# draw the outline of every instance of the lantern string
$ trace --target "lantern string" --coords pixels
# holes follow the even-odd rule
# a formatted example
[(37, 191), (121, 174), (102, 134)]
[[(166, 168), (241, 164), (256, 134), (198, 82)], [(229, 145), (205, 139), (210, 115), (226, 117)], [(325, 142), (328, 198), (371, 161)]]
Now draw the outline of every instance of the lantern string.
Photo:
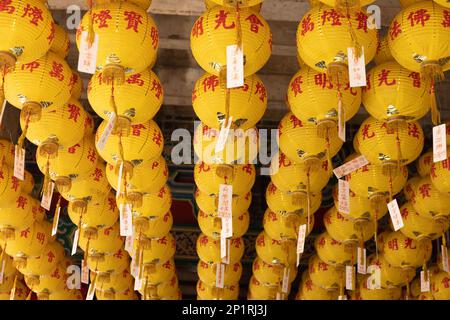
[(56, 216), (61, 207), (61, 194), (59, 194), (58, 200), (55, 208), (53, 222), (53, 229), (57, 230), (58, 225), (57, 224), (58, 220), (57, 222)]
[(310, 188), (310, 174), (311, 166), (308, 166), (307, 173), (307, 183), (306, 187), (307, 197), (307, 233), (309, 233), (311, 217), (310, 218), (311, 212), (311, 207)]
[(93, 9), (93, 0), (87, 0), (88, 8), (89, 8), (88, 13), (89, 20), (88, 21), (88, 42), (89, 48), (91, 47), (94, 41), (95, 33), (93, 26), (94, 21), (93, 16), (92, 7)]
[(29, 125), (31, 114), (30, 112), (26, 112), (25, 119), (25, 125), (20, 136), (19, 137), (17, 145), (18, 151), (23, 148), (24, 141), (29, 127)]

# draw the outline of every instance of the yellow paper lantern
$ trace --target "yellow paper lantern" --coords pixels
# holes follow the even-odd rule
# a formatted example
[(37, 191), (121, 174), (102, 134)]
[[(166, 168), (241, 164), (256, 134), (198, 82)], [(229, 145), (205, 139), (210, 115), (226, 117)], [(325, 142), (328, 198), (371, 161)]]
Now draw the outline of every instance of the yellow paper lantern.
[(123, 240), (120, 234), (120, 228), (119, 223), (113, 224), (113, 226), (101, 229), (97, 229), (92, 227), (85, 227), (81, 229), (79, 241), (78, 245), (86, 254), (86, 256), (97, 253), (115, 253), (121, 248), (123, 244)]
[(412, 204), (419, 215), (427, 218), (438, 219), (447, 219), (450, 215), (450, 194), (444, 193), (439, 192), (435, 187), (432, 182), (430, 177), (426, 177), (421, 179), (417, 186), (415, 190), (415, 197), (411, 199)]
[(424, 153), (417, 159), (416, 164), (417, 171), (421, 177), (424, 177), (430, 175), (432, 164), (433, 166), (433, 152), (434, 151), (430, 150), (425, 153)]
[(194, 57), (200, 66), (206, 71), (213, 74), (218, 75), (226, 64), (226, 47), (230, 45), (237, 45), (236, 38), (241, 27), (242, 45), (244, 52), (244, 75), (247, 76), (254, 74), (264, 66), (270, 57), (272, 50), (272, 35), (268, 24), (261, 15), (253, 10), (245, 8), (239, 9), (239, 22), (237, 22), (237, 10), (233, 8), (227, 8), (219, 6), (210, 9), (197, 19), (191, 31), (191, 49)]
[[(264, 1), (262, 0), (243, 0), (245, 1), (240, 1), (239, 6), (242, 7), (250, 7), (255, 6), (262, 3)], [(207, 7), (209, 5), (213, 6), (215, 2), (217, 5), (224, 6), (233, 6), (233, 4), (229, 4), (232, 2), (225, 0), (207, 0), (206, 3)]]
[(209, 286), (201, 281), (199, 280), (197, 283), (197, 300), (237, 300), (239, 293), (239, 284), (223, 287), (225, 288), (218, 288), (214, 286)]
[(203, 162), (196, 164), (194, 170), (194, 179), (196, 184), (200, 191), (210, 195), (212, 194), (217, 195), (219, 194), (219, 186), (222, 184), (226, 184), (231, 185), (233, 194), (238, 195), (246, 195), (251, 189), (255, 181), (256, 171), (254, 165), (250, 164), (246, 165), (209, 165)]
[[(303, 201), (299, 201), (298, 195), (297, 197), (295, 193), (284, 193), (280, 190), (271, 182), (270, 182), (267, 188), (266, 193), (266, 200), (269, 208), (274, 212), (282, 214), (298, 211), (300, 213), (308, 213), (308, 206), (307, 202)], [(322, 201), (322, 193), (310, 193), (310, 210), (310, 214), (313, 213), (319, 209)]]
[(376, 65), (380, 65), (385, 62), (394, 61), (394, 59), (390, 51), (388, 41), (388, 35), (384, 35), (379, 41), (375, 57), (374, 56), (374, 61)]
[[(287, 95), (288, 103), (290, 107), (290, 111), (299, 119), (307, 119), (315, 122), (319, 126), (325, 126), (330, 122), (337, 126), (339, 112), (338, 108), (339, 100), (341, 101), (344, 113), (342, 118), (345, 122), (353, 117), (358, 111), (361, 104), (361, 88), (351, 88), (348, 81), (341, 83), (339, 87), (331, 81), (329, 75), (322, 71), (318, 71), (308, 67), (304, 67), (294, 75), (289, 84)], [(342, 96), (335, 94), (338, 90)]]
[[(155, 121), (151, 120), (145, 123), (131, 125), (130, 131), (129, 135), (122, 135), (120, 139), (120, 134), (111, 134), (108, 139), (103, 149), (99, 151), (98, 143), (109, 121), (104, 120), (97, 129), (95, 139), (97, 146), (97, 150), (102, 158), (109, 164), (114, 164), (118, 161), (122, 160), (131, 162), (138, 161), (136, 162), (149, 161), (158, 158), (162, 152), (164, 143), (164, 139), (161, 130)], [(119, 146), (119, 138), (123, 147), (123, 159), (121, 159), (121, 154)]]
[[(96, 6), (85, 14), (77, 31), (76, 39), (78, 48), (80, 48), (82, 33), (87, 30), (88, 34), (91, 21), (93, 30), (99, 39), (99, 46), (97, 56), (97, 70), (102, 71), (109, 80), (113, 79), (119, 83), (123, 83), (126, 74), (140, 72), (153, 64), (156, 59), (159, 39), (157, 27), (152, 17), (143, 9), (127, 2), (115, 2)], [(127, 46), (122, 45), (126, 42)]]
[[(216, 286), (216, 275), (218, 264), (210, 264), (200, 260), (197, 266), (197, 273), (199, 277), (200, 281), (201, 281), (207, 285), (212, 286)], [(224, 275), (223, 279), (224, 283), (224, 286), (229, 286), (234, 285), (238, 283), (241, 277), (242, 271), (242, 265), (239, 261), (231, 265), (224, 264)]]
[(212, 128), (220, 129), (224, 121), (231, 117), (233, 128), (240, 128), (244, 130), (254, 127), (261, 119), (266, 109), (267, 105), (268, 94), (262, 80), (256, 75), (247, 76), (244, 80), (244, 86), (230, 90), (228, 110), (226, 100), (227, 90), (225, 84), (221, 82), (218, 76), (207, 73), (200, 78), (196, 82), (192, 95), (192, 103), (196, 114), (205, 125)]
[[(19, 279), (21, 280), (17, 280), (16, 284), (14, 297), (13, 300), (26, 300), (30, 292), (30, 290), (26, 285), (23, 279)], [(0, 295), (0, 300), (10, 300), (10, 295), (11, 295), (10, 291), (9, 291), (5, 293), (1, 292)], [(11, 283), (11, 289), (12, 287), (13, 283), (12, 285)]]
[(157, 284), (146, 284), (144, 278), (144, 283), (139, 291), (142, 295), (142, 300), (158, 300), (162, 297), (167, 297), (175, 295), (179, 292), (178, 280), (177, 276), (173, 276), (170, 280), (165, 282), (161, 282)]
[(75, 300), (83, 300), (83, 296), (80, 290), (64, 288), (63, 290), (56, 292), (49, 293), (47, 297), (44, 296), (43, 298), (42, 294), (38, 295), (38, 300), (43, 300), (41, 299), (45, 298), (45, 300), (55, 300), (57, 301), (66, 300), (70, 301)]
[[(152, 0), (121, 0), (121, 1), (130, 3), (138, 6), (145, 10), (146, 10), (151, 6)], [(116, 1), (117, 0), (97, 0), (94, 2), (98, 5), (100, 5), (112, 3)]]
[(175, 238), (169, 233), (161, 238), (146, 238), (140, 235), (137, 238), (134, 243), (134, 247), (137, 253), (142, 249), (143, 253), (142, 264), (154, 263), (153, 264), (167, 261), (174, 256), (176, 248), (176, 243)]
[(424, 1), (422, 0), (399, 0), (401, 8), (406, 8), (413, 4)]
[(133, 285), (134, 280), (128, 269), (127, 269), (120, 273), (108, 274), (104, 277), (103, 274), (96, 274), (91, 271), (90, 279), (93, 279), (95, 276), (95, 281), (96, 287), (101, 291), (106, 291), (113, 290), (117, 292), (123, 292)]
[(176, 270), (175, 265), (173, 258), (157, 263), (148, 263), (143, 265), (143, 269), (142, 273), (143, 279), (148, 282), (146, 283), (151, 285), (157, 284), (162, 282), (166, 282), (173, 278)]
[(29, 225), (23, 227), (17, 230), (14, 238), (5, 239), (0, 243), (7, 254), (13, 257), (18, 256), (27, 257), (38, 257), (42, 253), (48, 242), (50, 238), (50, 234), (47, 234), (43, 223), (36, 221)]
[(360, 153), (364, 155), (371, 164), (382, 164), (394, 166), (399, 162), (402, 166), (411, 163), (421, 154), (424, 144), (424, 133), (419, 123), (415, 121), (406, 123), (404, 126), (399, 123), (395, 124), (393, 129), (388, 122), (380, 121), (370, 116), (362, 123), (358, 132), (355, 138), (355, 142), (358, 146)]
[(52, 42), (50, 50), (55, 53), (59, 56), (64, 59), (66, 58), (69, 52), (70, 42), (68, 34), (63, 27), (59, 26), (58, 24), (54, 24), (55, 31), (54, 32), (54, 38)]
[(72, 69), (72, 74), (71, 79), (69, 84), (71, 89), (71, 95), (72, 99), (79, 100), (81, 97), (82, 93), (84, 89), (83, 81), (80, 75), (77, 71)]
[[(108, 120), (112, 113), (117, 113), (119, 123), (124, 122), (128, 124), (139, 124), (147, 122), (155, 116), (162, 104), (164, 97), (164, 91), (161, 82), (155, 73), (150, 69), (146, 69), (138, 73), (133, 73), (126, 76), (123, 85), (113, 87), (108, 83), (105, 75), (98, 71), (92, 78), (89, 83), (87, 93), (90, 104), (95, 112), (102, 118)], [(106, 103), (113, 99), (114, 103)]]
[(247, 164), (254, 163), (257, 157), (259, 144), (258, 139), (258, 132), (256, 128), (244, 129), (230, 129), (229, 135), (224, 143), (223, 151), (219, 149), (216, 150), (219, 140), (220, 130), (212, 128), (200, 123), (195, 130), (194, 135), (194, 150), (199, 160), (209, 164)]
[(325, 232), (316, 237), (314, 245), (318, 256), (320, 259), (328, 264), (335, 266), (346, 265), (353, 265), (356, 261), (356, 246), (349, 244), (346, 245), (333, 239), (328, 232)]
[(156, 217), (137, 217), (133, 219), (133, 223), (134, 229), (136, 234), (141, 234), (148, 238), (160, 238), (164, 236), (169, 233), (173, 223), (173, 218), (172, 213), (169, 211), (164, 214), (164, 215)]
[(29, 115), (31, 121), (39, 120), (43, 116), (41, 110), (50, 107), (58, 107), (67, 103), (71, 95), (71, 90), (69, 84), (72, 76), (72, 72), (68, 64), (63, 58), (52, 52), (49, 52), (38, 59), (31, 62), (17, 65), (14, 71), (6, 74), (4, 83), (5, 97), (13, 106), (22, 110), (24, 114)]
[(314, 226), (315, 219), (314, 215), (310, 215), (308, 219), (308, 214), (299, 214), (298, 212), (294, 212), (283, 214), (277, 213), (267, 209), (264, 215), (263, 220), (263, 224), (265, 232), (273, 239), (278, 241), (290, 239), (297, 239), (298, 235), (298, 230), (301, 225), (306, 224), (307, 226), (307, 232), (306, 237), (311, 232)]
[(72, 146), (70, 146), (59, 149), (55, 158), (48, 158), (42, 150), (43, 146), (39, 146), (36, 152), (36, 161), (39, 168), (42, 173), (45, 174), (48, 166), (48, 171), (52, 180), (54, 181), (59, 190), (69, 191), (71, 187), (71, 183), (72, 179), (81, 179), (86, 178), (94, 171), (97, 164), (98, 156), (95, 146), (93, 136), (88, 134), (83, 137), (80, 141)]
[(344, 271), (342, 267), (330, 265), (320, 259), (317, 255), (313, 255), (308, 262), (308, 273), (310, 278), (315, 285), (323, 289), (330, 290), (338, 290), (340, 287), (342, 275)]
[(430, 171), (430, 176), (434, 187), (440, 192), (444, 194), (450, 194), (450, 157), (448, 157), (445, 160), (437, 162), (433, 162)]
[(414, 278), (415, 274), (415, 269), (404, 269), (390, 265), (386, 260), (383, 255), (379, 255), (377, 259), (376, 254), (373, 254), (367, 258), (367, 264), (368, 268), (374, 268), (378, 267), (380, 271), (380, 284), (382, 288), (393, 288), (395, 287), (400, 288), (404, 286)]
[[(220, 239), (212, 238), (202, 233), (197, 240), (196, 246), (198, 255), (201, 260), (207, 263), (213, 264), (214, 263), (222, 263), (220, 245)], [(240, 261), (244, 253), (244, 243), (242, 238), (232, 238), (227, 240), (227, 248), (229, 248), (229, 264), (233, 264)]]
[[(163, 216), (170, 210), (172, 203), (172, 198), (170, 189), (168, 185), (164, 185), (157, 193), (147, 194), (143, 195), (142, 200), (142, 207), (133, 206), (132, 211), (133, 217), (147, 217), (151, 219)], [(122, 197), (117, 199), (116, 200), (118, 208), (122, 204), (124, 204), (128, 201)]]
[(307, 270), (305, 270), (302, 275), (302, 279), (300, 285), (299, 290), (294, 300), (337, 300), (339, 293), (337, 290), (327, 290), (315, 285), (311, 279)]
[[(208, 214), (202, 211), (199, 211), (197, 218), (200, 229), (203, 233), (209, 237), (220, 238), (223, 223), (221, 218), (216, 214)], [(232, 222), (232, 237), (236, 238), (241, 237), (247, 232), (249, 225), (250, 221), (250, 217), (247, 211), (240, 214), (233, 213)]]
[(365, 64), (369, 63), (375, 55), (378, 42), (377, 31), (375, 28), (368, 28), (366, 13), (357, 9), (347, 11), (348, 19), (337, 10), (327, 5), (320, 4), (311, 8), (303, 17), (299, 25), (297, 32), (297, 44), (298, 52), (302, 60), (310, 67), (322, 72), (326, 70), (331, 74), (333, 83), (336, 80), (342, 83), (342, 79), (337, 79), (338, 74), (347, 73), (347, 48), (360, 46), (364, 48)]
[(414, 121), (419, 119), (426, 115), (430, 108), (430, 96), (428, 90), (427, 80), (422, 78), (420, 73), (410, 71), (404, 68), (395, 61), (389, 61), (378, 65), (367, 73), (367, 85), (363, 90), (362, 101), (368, 113), (373, 117), (381, 121), (387, 121), (389, 125), (394, 125), (395, 122)]
[(281, 121), (278, 128), (279, 130), (279, 146), (281, 151), (291, 160), (296, 163), (300, 163), (312, 158), (321, 160), (333, 157), (339, 150), (343, 143), (337, 134), (337, 127), (325, 128), (323, 137), (318, 135), (319, 125), (308, 120), (299, 119), (293, 113), (288, 113)]
[(116, 251), (112, 254), (102, 253), (89, 254), (86, 259), (88, 267), (91, 271), (102, 273), (120, 273), (130, 266), (130, 257), (123, 247), (121, 247)]
[(432, 277), (431, 278), (431, 283), (432, 293), (435, 300), (449, 300), (450, 298), (450, 277), (448, 273), (442, 271)]
[(0, 48), (1, 56), (1, 66), (14, 67), (15, 62), (23, 63), (27, 63), (35, 60), (43, 56), (50, 48), (54, 35), (54, 30), (52, 26), (54, 23), (50, 12), (42, 2), (38, 0), (13, 0), (5, 3), (0, 16), (1, 34), (5, 35)]
[(288, 272), (288, 282), (291, 283), (294, 281), (297, 275), (297, 269), (296, 265), (291, 265), (288, 267), (284, 267), (278, 264), (270, 264), (265, 262), (257, 256), (252, 265), (253, 277), (259, 282), (265, 285), (278, 285), (282, 284), (283, 278)]
[(365, 276), (359, 286), (359, 295), (362, 300), (400, 300), (402, 293), (402, 288), (391, 288), (369, 289), (367, 287), (367, 276)]
[[(248, 295), (248, 300), (274, 300), (278, 298), (278, 300), (287, 300), (287, 294), (281, 292), (280, 284), (276, 284), (274, 285), (272, 284), (260, 283), (254, 276), (250, 279)], [(288, 292), (290, 292), (291, 286), (289, 282), (288, 287)]]
[[(198, 189), (196, 189), (195, 196), (196, 203), (200, 210), (208, 214), (213, 215), (217, 215), (219, 198), (218, 195), (209, 195), (206, 193), (202, 192)], [(252, 198), (252, 193), (248, 192), (247, 194), (240, 196), (234, 195), (232, 198), (232, 207), (231, 209), (233, 214), (239, 215), (247, 211), (250, 206)]]
[(421, 177), (419, 176), (414, 176), (407, 180), (407, 181), (404, 188), (403, 189), (403, 193), (405, 197), (406, 200), (408, 201), (415, 197), (415, 190), (417, 190), (417, 186), (421, 179)]
[(64, 257), (64, 247), (57, 241), (49, 241), (39, 257), (31, 257), (27, 259), (23, 258), (19, 256), (14, 259), (18, 269), (22, 274), (27, 275), (45, 275), (51, 273), (58, 264)]
[(25, 276), (25, 282), (29, 288), (33, 291), (37, 293), (47, 293), (47, 294), (60, 291), (67, 287), (66, 282), (67, 278), (65, 264), (61, 263), (56, 266), (50, 274), (44, 275), (37, 275)]
[(42, 221), (45, 216), (45, 210), (40, 206), (40, 202), (29, 195), (22, 193), (17, 196), (15, 202), (10, 205), (3, 205), (0, 209), (0, 228), (1, 232), (9, 232), (5, 229), (13, 229), (17, 230), (22, 228), (26, 226), (30, 226), (35, 221)]
[(386, 237), (384, 245), (384, 257), (389, 264), (395, 267), (410, 269), (416, 269), (430, 259), (432, 248), (431, 240), (425, 239), (418, 241), (407, 237), (399, 231), (392, 232)]
[(273, 239), (264, 231), (258, 235), (256, 242), (256, 251), (258, 256), (264, 261), (269, 264), (280, 264), (285, 266), (294, 265), (297, 259), (296, 248), (297, 240), (286, 240), (282, 241)]
[(129, 287), (126, 291), (122, 292), (116, 292), (112, 290), (110, 291), (102, 291), (97, 289), (95, 292), (95, 297), (96, 295), (97, 300), (138, 300), (138, 298), (137, 294), (133, 291), (133, 287)]

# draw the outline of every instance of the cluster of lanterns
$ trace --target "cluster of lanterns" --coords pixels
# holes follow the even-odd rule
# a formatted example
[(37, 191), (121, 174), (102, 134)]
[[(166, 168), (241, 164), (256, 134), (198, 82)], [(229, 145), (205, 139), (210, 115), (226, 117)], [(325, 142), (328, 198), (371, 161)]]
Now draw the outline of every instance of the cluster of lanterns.
[[(256, 170), (253, 164), (258, 152), (258, 138), (255, 126), (262, 117), (267, 107), (267, 90), (262, 81), (255, 73), (263, 67), (271, 55), (272, 36), (269, 26), (259, 12), (261, 1), (246, 1), (242, 3), (214, 0), (206, 2), (206, 12), (196, 20), (191, 32), (191, 48), (195, 59), (206, 72), (196, 83), (192, 95), (192, 101), (195, 112), (201, 121), (195, 130), (194, 141), (194, 150), (199, 159), (194, 169), (194, 177), (197, 188), (195, 196), (199, 209), (198, 222), (202, 232), (197, 241), (197, 250), (200, 260), (197, 268), (199, 279), (197, 286), (197, 298), (201, 300), (236, 300), (239, 295), (239, 282), (242, 272), (242, 265), (240, 261), (244, 253), (244, 236), (250, 224), (248, 209), (252, 199), (251, 190), (255, 180)], [(244, 82), (235, 87), (229, 86), (231, 65), (226, 65), (230, 58), (229, 45), (243, 50), (244, 63), (242, 72)]]

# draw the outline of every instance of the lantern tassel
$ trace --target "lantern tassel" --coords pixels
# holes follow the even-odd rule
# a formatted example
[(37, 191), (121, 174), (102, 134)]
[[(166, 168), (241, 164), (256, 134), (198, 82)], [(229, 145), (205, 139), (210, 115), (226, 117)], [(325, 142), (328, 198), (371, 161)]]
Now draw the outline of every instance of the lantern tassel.
[(431, 113), (432, 121), (433, 125), (437, 125), (441, 123), (441, 117), (439, 109), (437, 105), (437, 99), (436, 95), (435, 86), (434, 80), (433, 79), (430, 88), (430, 95)]
[(356, 58), (359, 58), (362, 54), (362, 47), (358, 40), (356, 33), (352, 25), (351, 20), (351, 15), (349, 6), (347, 1), (345, 1), (345, 5), (346, 13), (348, 24), (348, 30), (351, 37), (352, 44), (354, 48), (354, 53)]
[(311, 212), (311, 207), (310, 188), (310, 167), (308, 167), (307, 174), (307, 183), (306, 187), (307, 197), (307, 233), (309, 234), (310, 229), (310, 225), (311, 217), (310, 218)]
[(422, 77), (430, 83), (430, 92), (429, 90), (430, 96), (431, 112), (433, 125), (437, 125), (441, 123), (440, 114), (437, 104), (435, 88), (436, 81), (440, 81), (444, 79), (444, 73), (442, 67), (438, 61), (426, 61), (422, 63), (420, 72)]
[(15, 300), (15, 293), (17, 284), (18, 272), (17, 270), (16, 272), (13, 284), (11, 291), (10, 300)]
[(26, 136), (29, 127), (30, 117), (30, 113), (27, 113), (25, 119), (25, 124), (24, 129), (23, 129), (21, 134), (18, 139), (17, 146), (16, 146), (19, 150), (23, 148), (23, 146)]
[(89, 48), (91, 47), (94, 41), (95, 33), (93, 26), (93, 15), (92, 10), (93, 4), (93, 0), (87, 0), (88, 7), (89, 9), (88, 13), (89, 17), (88, 24), (88, 42)]
[(51, 180), (50, 171), (50, 155), (48, 155), (45, 170), (45, 172), (43, 186), (41, 192), (41, 196), (47, 195), (50, 189)]
[(58, 200), (55, 208), (53, 222), (53, 230), (57, 230), (58, 225), (57, 224), (58, 221), (57, 221), (56, 217), (58, 214), (59, 209), (60, 211), (61, 205), (61, 194), (59, 194)]

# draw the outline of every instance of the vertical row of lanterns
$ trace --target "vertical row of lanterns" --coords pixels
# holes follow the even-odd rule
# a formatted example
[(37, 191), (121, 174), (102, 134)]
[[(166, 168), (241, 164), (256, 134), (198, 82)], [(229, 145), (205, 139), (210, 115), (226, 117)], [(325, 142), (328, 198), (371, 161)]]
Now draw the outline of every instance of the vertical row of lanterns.
[[(72, 71), (64, 59), (68, 52), (68, 36), (62, 28), (56, 25), (44, 1), (29, 0), (16, 0), (4, 5), (0, 14), (2, 33), (6, 37), (0, 49), (0, 64), (2, 72), (2, 91), (7, 102), (21, 110), (20, 119), (22, 134), (15, 148), (9, 141), (2, 141), (2, 175), (1, 240), (2, 252), (1, 257), (2, 297), (7, 298), (3, 289), (10, 289), (10, 299), (30, 299), (33, 291), (39, 299), (81, 299), (81, 294), (79, 290), (67, 288), (66, 268), (73, 263), (65, 256), (63, 247), (54, 236), (52, 224), (45, 220), (45, 211), (50, 209), (48, 197), (53, 188), (50, 175), (50, 163), (54, 163), (59, 150), (66, 150), (81, 140), (87, 130), (86, 125), (89, 118), (77, 100), (81, 93), (81, 80), (76, 72)], [(31, 195), (34, 185), (33, 177), (24, 168), (24, 152), (22, 148), (25, 137), (38, 147), (37, 156), (44, 163), (40, 167), (45, 175), (43, 191), (48, 203), (40, 202)]]
[(77, 31), (77, 44), (81, 49), (86, 38), (94, 48), (98, 44), (96, 70), (89, 83), (87, 93), (90, 105), (99, 117), (103, 119), (94, 136), (90, 137), (101, 157), (90, 176), (77, 182), (67, 180), (70, 189), (66, 193), (70, 200), (69, 213), (72, 220), (81, 229), (79, 245), (85, 253), (85, 261), (91, 272), (91, 289), (96, 288), (96, 299), (137, 299), (136, 290), (141, 294), (142, 300), (175, 300), (181, 298), (174, 263), (176, 242), (170, 232), (173, 220), (170, 210), (172, 200), (170, 188), (166, 185), (168, 178), (168, 167), (163, 155), (164, 140), (161, 130), (153, 119), (163, 103), (164, 92), (161, 82), (151, 69), (156, 62), (159, 39), (157, 26), (146, 10), (150, 7), (151, 0), (132, 0), (128, 1), (96, 1), (95, 5), (91, 4)]
[[(191, 47), (194, 58), (206, 72), (196, 83), (192, 95), (192, 101), (195, 112), (201, 121), (195, 130), (194, 141), (194, 149), (199, 160), (195, 166), (194, 176), (197, 189), (195, 196), (199, 210), (198, 221), (202, 232), (197, 241), (197, 252), (200, 259), (198, 266), (197, 298), (202, 300), (217, 299), (237, 299), (239, 295), (239, 282), (242, 272), (242, 265), (240, 261), (244, 253), (244, 242), (243, 237), (250, 225), (248, 209), (252, 199), (251, 190), (255, 180), (256, 170), (253, 164), (258, 152), (258, 138), (255, 126), (262, 117), (267, 107), (267, 91), (262, 81), (255, 73), (263, 67), (271, 55), (272, 43), (272, 35), (268, 24), (260, 14), (261, 0), (239, 1), (228, 1), (214, 0), (206, 2), (206, 12), (196, 20), (191, 32)], [(243, 50), (243, 81), (238, 85), (230, 87), (229, 82), (233, 80), (232, 65), (226, 65), (230, 60), (230, 46), (235, 46), (232, 50)]]

